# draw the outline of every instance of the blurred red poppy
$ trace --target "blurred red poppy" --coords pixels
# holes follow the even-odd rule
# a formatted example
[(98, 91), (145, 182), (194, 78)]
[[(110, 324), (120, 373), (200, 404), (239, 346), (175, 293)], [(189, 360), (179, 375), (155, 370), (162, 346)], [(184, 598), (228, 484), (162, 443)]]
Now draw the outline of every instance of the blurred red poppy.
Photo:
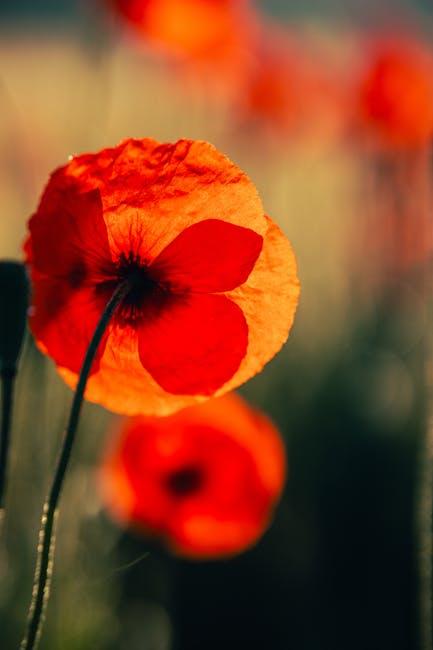
[(217, 393), (226, 392), (256, 374), (279, 349), (287, 337), (295, 313), (299, 290), (295, 261), (289, 242), (264, 213), (257, 191), (244, 173), (208, 143), (182, 140), (174, 144), (160, 144), (150, 139), (125, 141), (113, 148), (72, 158), (68, 164), (53, 173), (38, 208), (29, 223), (30, 235), (25, 247), (33, 282), (33, 311), (30, 325), (40, 348), (54, 359), (63, 378), (74, 386), (88, 345), (106, 303), (120, 283), (129, 283), (129, 291), (117, 311), (100, 346), (87, 387), (86, 397), (121, 413), (168, 413)]
[(296, 49), (291, 47), (288, 42), (280, 42), (276, 45), (274, 40), (270, 38), (258, 41), (251, 66), (245, 77), (245, 82), (240, 93), (240, 101), (245, 117), (279, 130), (288, 129), (298, 122), (302, 100), (299, 94), (299, 63)]
[(106, 453), (101, 474), (102, 494), (109, 510), (117, 521), (161, 538), (174, 552), (197, 559), (223, 556), (238, 553), (255, 543), (268, 525), (273, 508), (282, 491), (285, 475), (285, 457), (283, 444), (276, 428), (263, 414), (251, 408), (238, 396), (230, 394), (201, 405), (188, 408), (168, 417), (160, 418), (140, 416), (126, 421)]
[(241, 116), (243, 119), (278, 133), (285, 132), (291, 135), (303, 135), (325, 136), (336, 131), (341, 122), (342, 108), (339, 86), (332, 72), (332, 66), (322, 64), (323, 54), (306, 45), (305, 39), (301, 41), (290, 31), (276, 28), (270, 24), (262, 27), (260, 37), (255, 40), (249, 67), (245, 72), (239, 87), (238, 102)]
[[(229, 54), (240, 53), (239, 49), (250, 28), (255, 22), (255, 16), (249, 0), (108, 0), (110, 5), (151, 43), (158, 45), (175, 55), (197, 60), (226, 58)], [(237, 64), (236, 57), (231, 59), (233, 64)]]
[(364, 63), (357, 93), (357, 112), (360, 123), (376, 144), (394, 147), (411, 148), (426, 144), (433, 136), (433, 52), (422, 44), (406, 38), (384, 38), (372, 43), (364, 55)]

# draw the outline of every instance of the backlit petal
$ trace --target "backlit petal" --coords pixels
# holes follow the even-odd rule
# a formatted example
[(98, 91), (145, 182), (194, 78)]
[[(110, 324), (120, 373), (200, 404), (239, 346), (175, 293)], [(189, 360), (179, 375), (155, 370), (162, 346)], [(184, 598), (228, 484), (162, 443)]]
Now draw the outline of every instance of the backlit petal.
[(157, 383), (168, 392), (176, 394), (194, 394), (209, 395), (225, 383), (234, 375), (246, 353), (248, 341), (248, 329), (242, 310), (233, 302), (224, 296), (193, 294), (171, 304), (158, 315), (144, 322), (139, 331), (139, 353), (141, 361)]
[(173, 289), (189, 289), (195, 292), (221, 292), (233, 289), (245, 282), (252, 270), (262, 248), (263, 238), (252, 230), (216, 219), (208, 219), (188, 227), (173, 240), (160, 254), (152, 264), (153, 268), (164, 275)]
[[(229, 294), (231, 299), (240, 306), (248, 324), (248, 350), (234, 375), (216, 393), (221, 394), (237, 387), (261, 370), (263, 366), (280, 349), (286, 338), (293, 322), (300, 291), (295, 259), (292, 248), (281, 230), (269, 218), (267, 232), (264, 237), (263, 249), (255, 266), (246, 283)], [(137, 333), (131, 328), (113, 328), (100, 362), (100, 368), (89, 380), (86, 393), (86, 398), (117, 412), (133, 415), (139, 413), (167, 415), (181, 408), (203, 401), (203, 396), (172, 394), (152, 378), (140, 360)], [(60, 374), (70, 386), (75, 387), (77, 376), (64, 368), (59, 368)], [(196, 298), (206, 298), (196, 294)]]
[(107, 230), (102, 215), (102, 204), (100, 194), (97, 189), (86, 191), (74, 180), (65, 176), (64, 167), (53, 175), (43, 195), (37, 212), (30, 220), (29, 225), (31, 241), (32, 262), (38, 271), (59, 278), (68, 278), (72, 284), (79, 285), (96, 277), (112, 262), (108, 243)]
[[(49, 354), (57, 365), (68, 367), (72, 372), (76, 373), (80, 371), (87, 349), (99, 320), (101, 316), (100, 306), (95, 302), (93, 290), (88, 288), (72, 289), (63, 282), (44, 279), (39, 279), (34, 285), (34, 294), (33, 301), (35, 306), (30, 320), (30, 324), (40, 348)], [(103, 352), (108, 334), (106, 334), (98, 349), (92, 369), (94, 373), (98, 367), (100, 358)]]
[(296, 260), (291, 245), (279, 227), (268, 218), (268, 229), (264, 237), (264, 246), (257, 262), (246, 283), (228, 294), (242, 309), (248, 324), (249, 340), (248, 353), (244, 358), (237, 372), (224, 388), (224, 392), (235, 388), (260, 371), (267, 362), (279, 351), (286, 340), (293, 323), (300, 293), (300, 285), (297, 273)]
[(148, 261), (152, 261), (184, 230), (195, 223), (209, 219), (218, 219), (251, 229), (262, 235), (266, 230), (266, 223), (261, 202), (256, 189), (245, 173), (210, 144), (202, 141), (180, 140), (175, 143), (162, 144), (150, 139), (135, 140), (131, 139), (121, 143), (115, 148), (91, 155), (78, 156), (72, 160), (68, 168), (68, 173), (89, 188), (96, 188), (100, 191), (112, 254), (116, 257), (123, 252), (132, 250)]

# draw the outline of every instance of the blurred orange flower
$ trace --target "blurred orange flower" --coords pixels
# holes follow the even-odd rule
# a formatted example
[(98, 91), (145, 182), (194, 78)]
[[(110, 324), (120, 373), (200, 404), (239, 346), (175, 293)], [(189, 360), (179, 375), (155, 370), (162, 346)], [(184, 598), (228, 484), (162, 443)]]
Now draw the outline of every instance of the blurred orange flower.
[(302, 99), (299, 95), (299, 66), (297, 53), (285, 44), (278, 47), (271, 41), (265, 41), (258, 45), (251, 68), (245, 77), (245, 84), (241, 89), (240, 101), (245, 117), (277, 129), (290, 129), (299, 118)]
[(342, 103), (339, 90), (339, 85), (332, 72), (332, 66), (323, 64), (323, 54), (307, 46), (305, 41), (298, 41), (290, 31), (280, 29), (268, 25), (263, 27), (260, 37), (255, 40), (249, 67), (245, 72), (239, 87), (239, 105), (241, 118), (278, 133), (285, 132), (291, 135), (302, 135), (311, 134), (318, 136), (334, 132), (341, 121), (342, 111)]
[(236, 64), (236, 53), (240, 54), (240, 49), (251, 27), (255, 22), (254, 14), (249, 0), (108, 0), (118, 13), (128, 21), (151, 43), (158, 45), (175, 55), (197, 60), (223, 59), (232, 55), (232, 64)]
[(188, 408), (166, 418), (138, 417), (126, 421), (106, 453), (101, 474), (102, 494), (109, 510), (118, 521), (160, 538), (176, 553), (198, 559), (230, 555), (241, 552), (256, 542), (269, 523), (272, 510), (282, 491), (285, 475), (285, 457), (283, 444), (277, 430), (263, 414), (250, 408), (240, 397), (230, 394), (201, 405)]
[(433, 52), (418, 42), (405, 38), (384, 38), (374, 42), (368, 47), (364, 55), (364, 63), (357, 93), (357, 108), (358, 118), (365, 131), (374, 141), (383, 146), (410, 148), (420, 146), (431, 140), (433, 133)]
[(40, 349), (52, 357), (65, 381), (74, 386), (93, 331), (110, 297), (119, 285), (127, 282), (129, 290), (111, 322), (98, 351), (87, 386), (86, 397), (120, 413), (165, 414), (213, 395), (225, 393), (253, 376), (280, 349), (293, 322), (299, 291), (295, 260), (288, 240), (265, 213), (254, 185), (239, 168), (207, 142), (181, 140), (173, 144), (160, 144), (151, 139), (127, 140), (116, 147), (75, 157), (53, 173), (37, 210), (29, 222), (30, 235), (25, 247), (33, 283), (33, 311), (30, 324)]

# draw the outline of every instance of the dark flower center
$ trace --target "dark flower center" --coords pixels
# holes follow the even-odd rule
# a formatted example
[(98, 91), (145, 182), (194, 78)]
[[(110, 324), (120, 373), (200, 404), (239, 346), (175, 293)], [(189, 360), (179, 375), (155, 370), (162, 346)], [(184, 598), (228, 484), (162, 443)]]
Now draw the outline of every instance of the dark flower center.
[(122, 326), (128, 325), (137, 326), (145, 317), (147, 318), (156, 313), (166, 304), (170, 297), (169, 287), (140, 257), (131, 253), (127, 255), (122, 253), (115, 267), (112, 279), (99, 283), (96, 288), (97, 295), (102, 296), (106, 302), (118, 286), (126, 282), (130, 287), (116, 313), (116, 321)]
[(166, 477), (165, 482), (166, 486), (173, 495), (177, 497), (184, 497), (198, 491), (202, 487), (204, 480), (203, 472), (199, 467), (193, 466), (187, 466), (172, 472)]
[(119, 283), (128, 282), (130, 289), (124, 299), (123, 304), (133, 307), (141, 307), (146, 298), (155, 293), (161, 288), (157, 278), (153, 275), (148, 266), (140, 261), (140, 258), (134, 258), (131, 254), (127, 258), (124, 254), (119, 259), (117, 272)]

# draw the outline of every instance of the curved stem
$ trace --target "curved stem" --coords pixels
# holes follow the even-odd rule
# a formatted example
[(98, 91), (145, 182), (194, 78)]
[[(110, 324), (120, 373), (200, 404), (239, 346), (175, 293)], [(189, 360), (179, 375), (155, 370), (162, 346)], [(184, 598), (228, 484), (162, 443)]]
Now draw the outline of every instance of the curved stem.
[(4, 515), (7, 472), (12, 415), (13, 395), (15, 372), (14, 370), (4, 370), (1, 374), (2, 407), (1, 414), (0, 447), (0, 524)]
[(55, 537), (54, 533), (58, 512), (58, 505), (75, 438), (86, 386), (90, 372), (97, 350), (111, 318), (120, 302), (128, 291), (130, 285), (126, 283), (119, 286), (113, 294), (104, 311), (97, 326), (86, 353), (79, 377), (73, 400), (62, 448), (49, 494), (44, 506), (37, 550), (37, 559), (32, 596), (26, 633), (20, 646), (21, 650), (34, 650), (37, 646), (41, 632), (43, 617), (49, 596), (49, 591), (52, 571)]
[(420, 468), (419, 509), (417, 514), (418, 518), (419, 540), (419, 585), (420, 599), (419, 603), (420, 611), (420, 647), (424, 650), (432, 650), (432, 637), (433, 633), (432, 618), (432, 581), (433, 577), (432, 568), (432, 555), (433, 551), (432, 534), (433, 499), (433, 477), (432, 473), (433, 463), (433, 416), (430, 412), (426, 425), (427, 427), (421, 451)]
[(419, 454), (418, 467), (419, 471), (418, 482), (416, 515), (418, 527), (418, 546), (419, 624), (419, 647), (423, 650), (433, 650), (433, 531), (432, 527), (433, 511), (433, 338), (431, 332), (433, 320), (433, 303), (431, 298), (433, 274), (433, 265), (429, 256), (433, 245), (431, 215), (433, 197), (431, 189), (431, 145), (418, 152), (417, 158), (408, 160), (407, 176), (402, 181), (409, 190), (411, 211), (410, 222), (416, 233), (413, 241), (416, 246), (416, 259), (421, 260), (420, 274), (414, 281), (414, 288), (423, 299), (424, 307), (423, 316), (426, 324), (423, 349), (424, 353), (424, 429)]
[(428, 330), (425, 336), (425, 397), (425, 429), (420, 449), (418, 487), (418, 508), (416, 512), (418, 527), (418, 535), (419, 569), (418, 573), (419, 587), (420, 633), (419, 641), (421, 650), (433, 650), (433, 340), (430, 332), (430, 328), (433, 321), (433, 312), (431, 299), (426, 290), (427, 314), (427, 324)]

